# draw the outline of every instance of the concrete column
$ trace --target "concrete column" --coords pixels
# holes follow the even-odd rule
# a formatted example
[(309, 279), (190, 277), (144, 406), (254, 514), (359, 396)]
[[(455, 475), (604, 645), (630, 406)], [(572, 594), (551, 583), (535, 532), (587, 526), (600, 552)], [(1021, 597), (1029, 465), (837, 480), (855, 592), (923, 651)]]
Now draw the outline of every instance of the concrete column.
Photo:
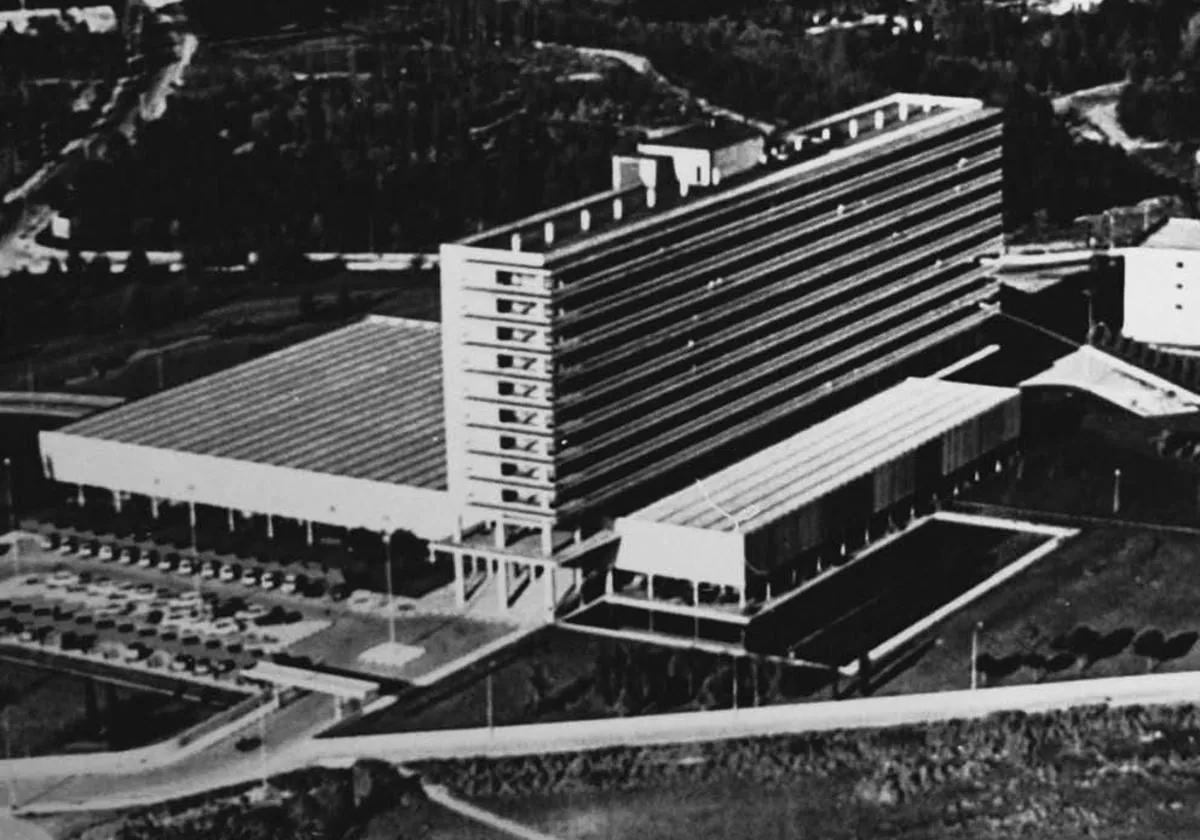
[(541, 533), (541, 550), (544, 556), (549, 557), (553, 555), (554, 551), (553, 528), (551, 524), (547, 523), (542, 526)]
[(744, 610), (746, 606), (746, 591), (745, 586), (738, 588), (738, 598), (739, 608)]
[(572, 586), (576, 592), (580, 592), (582, 581), (582, 570), (577, 567), (571, 570), (572, 578)]
[(306, 536), (306, 541), (309, 546), (313, 545), (314, 540), (313, 535), (313, 525), (311, 520), (305, 522)]
[(501, 612), (507, 612), (509, 607), (508, 600), (509, 595), (508, 584), (508, 561), (499, 561), (497, 567), (496, 581), (497, 587), (497, 603)]
[(83, 507), (86, 503), (86, 498), (84, 489), (84, 485), (77, 485), (77, 503), (79, 507)]
[(544, 603), (547, 614), (552, 617), (555, 611), (557, 598), (555, 580), (555, 569), (550, 566), (542, 566)]
[(613, 574), (613, 570), (610, 568), (605, 571), (605, 592), (610, 595), (614, 593)]
[(654, 586), (654, 575), (647, 575), (647, 594), (648, 600), (652, 601), (655, 599)]
[(235, 530), (236, 524), (235, 513), (233, 509), (229, 508), (227, 511), (227, 517), (228, 529), (231, 533)]
[(579, 544), (583, 542), (582, 529), (577, 527), (574, 531), (573, 536), (573, 540), (575, 544)]
[(460, 608), (464, 607), (466, 603), (465, 576), (463, 565), (466, 560), (466, 557), (455, 554), (453, 558), (454, 559), (455, 579), (455, 605)]
[(268, 539), (274, 539), (274, 534), (273, 517), (271, 514), (267, 514), (266, 518), (267, 534)]
[(121, 513), (122, 509), (122, 494), (119, 490), (112, 493), (113, 506), (116, 513)]
[(691, 581), (692, 599), (692, 607), (695, 608), (699, 606), (698, 589), (698, 581)]
[(341, 698), (335, 696), (333, 699), (334, 709), (334, 721), (341, 721), (343, 717), (343, 714)]
[(505, 534), (503, 521), (498, 519), (493, 524), (493, 539), (495, 548), (502, 549), (506, 547), (505, 542)]
[(454, 532), (453, 534), (455, 542), (461, 543), (463, 540), (463, 521), (461, 516), (455, 517)]
[(765, 581), (765, 600), (769, 602), (772, 596), (772, 592), (771, 583), (769, 579)]
[(152, 517), (157, 520), (159, 517), (159, 498), (151, 496), (150, 499)]

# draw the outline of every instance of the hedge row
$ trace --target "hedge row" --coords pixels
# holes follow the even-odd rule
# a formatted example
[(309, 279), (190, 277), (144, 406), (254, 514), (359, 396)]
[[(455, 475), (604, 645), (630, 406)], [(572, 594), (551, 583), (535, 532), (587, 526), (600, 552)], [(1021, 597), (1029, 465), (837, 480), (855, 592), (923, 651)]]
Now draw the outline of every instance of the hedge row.
[(1191, 733), (1200, 731), (1200, 713), (1195, 706), (1116, 709), (1093, 707), (1039, 715), (1008, 713), (983, 719), (879, 730), (838, 731), (772, 738), (736, 739), (684, 746), (624, 747), (581, 753), (553, 754), (501, 759), (473, 759), (427, 762), (419, 768), (425, 778), (441, 783), (469, 798), (509, 798), (558, 793), (581, 793), (648, 788), (679, 783), (737, 781), (768, 787), (789, 784), (805, 778), (845, 779), (849, 785), (877, 791), (883, 799), (899, 800), (949, 781), (972, 782), (999, 764), (1036, 769), (1052, 778), (1078, 764), (1179, 759), (1200, 755), (1200, 745)]

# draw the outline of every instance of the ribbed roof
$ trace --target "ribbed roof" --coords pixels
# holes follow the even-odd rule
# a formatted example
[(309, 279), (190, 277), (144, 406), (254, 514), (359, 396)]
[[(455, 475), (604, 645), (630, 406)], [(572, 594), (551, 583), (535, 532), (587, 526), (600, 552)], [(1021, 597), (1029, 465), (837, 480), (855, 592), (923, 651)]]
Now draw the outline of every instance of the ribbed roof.
[(1014, 389), (960, 383), (942, 380), (910, 378), (902, 383), (657, 502), (633, 514), (630, 518), (701, 529), (732, 530), (735, 517), (743, 532), (751, 532), (766, 525), (938, 437), (946, 431), (1020, 394)]
[(446, 471), (440, 327), (437, 323), (371, 316), (365, 320), (261, 358), (64, 427), (64, 434), (430, 489), (446, 489)]

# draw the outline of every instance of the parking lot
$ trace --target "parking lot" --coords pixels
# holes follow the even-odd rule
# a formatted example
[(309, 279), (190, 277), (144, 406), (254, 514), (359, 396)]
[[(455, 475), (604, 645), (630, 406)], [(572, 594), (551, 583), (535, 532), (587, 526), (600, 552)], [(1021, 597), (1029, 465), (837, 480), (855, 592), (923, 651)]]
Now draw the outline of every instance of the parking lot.
[[(8, 622), (10, 641), (39, 626), (42, 641), (27, 638), (26, 644), (59, 646), (66, 631), (84, 636), (96, 654), (133, 667), (180, 668), (181, 675), (210, 680), (209, 670), (219, 671), (223, 682), (263, 657), (282, 656), (293, 664), (312, 663), (366, 673), (378, 678), (412, 679), (434, 670), (511, 631), (508, 625), (424, 612), (417, 600), (364, 591), (346, 592), (334, 588), (287, 586), (283, 575), (271, 589), (228, 573), (223, 577), (202, 552), (199, 564), (187, 564), (192, 552), (177, 550), (177, 559), (159, 551), (156, 563), (143, 562), (148, 553), (122, 555), (129, 542), (61, 531), (58, 540), (45, 529), (36, 541), (28, 541), (17, 559), (0, 558), (0, 566), (12, 581), (0, 581), (0, 626)], [(361, 653), (389, 640), (388, 613), (395, 611), (397, 641), (414, 647), (413, 660), (400, 664), (363, 662)], [(44, 579), (32, 584), (27, 581), (36, 574)], [(243, 572), (252, 562), (238, 560)], [(79, 639), (67, 637), (67, 647)], [(102, 651), (100, 641), (112, 643)]]

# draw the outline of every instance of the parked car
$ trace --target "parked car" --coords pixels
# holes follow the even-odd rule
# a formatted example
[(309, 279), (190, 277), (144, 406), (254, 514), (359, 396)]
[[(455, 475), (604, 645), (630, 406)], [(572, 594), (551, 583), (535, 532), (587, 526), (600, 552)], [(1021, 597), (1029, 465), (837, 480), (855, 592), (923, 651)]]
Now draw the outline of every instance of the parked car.
[(181, 560), (177, 552), (170, 552), (163, 555), (159, 560), (156, 566), (157, 570), (164, 572), (169, 572), (174, 571), (178, 566)]
[(252, 567), (248, 567), (243, 572), (240, 581), (243, 585), (250, 586), (255, 586), (259, 584), (261, 573), (259, 569)]
[(68, 556), (74, 554), (78, 547), (78, 541), (74, 538), (68, 538), (61, 543), (58, 547), (58, 553), (64, 556)]
[(249, 604), (243, 609), (237, 611), (233, 616), (241, 621), (252, 622), (262, 617), (267, 615), (269, 611), (267, 607), (261, 604)]
[(155, 552), (153, 550), (144, 552), (140, 555), (137, 561), (137, 565), (139, 568), (148, 569), (154, 567), (156, 564), (158, 559)]
[(172, 595), (168, 602), (173, 606), (193, 608), (202, 603), (204, 599), (201, 593), (195, 590), (189, 590)]
[(121, 549), (118, 559), (119, 562), (124, 565), (132, 565), (138, 561), (139, 550), (134, 547), (126, 547)]
[(200, 574), (203, 579), (212, 579), (216, 578), (220, 575), (222, 568), (222, 564), (216, 560), (203, 563), (200, 570)]
[(197, 676), (208, 676), (213, 674), (213, 669), (211, 661), (205, 657), (196, 661), (193, 671)]
[(262, 575), (260, 583), (261, 587), (268, 590), (275, 589), (279, 587), (281, 583), (281, 575), (277, 572), (268, 572)]
[(182, 575), (191, 575), (195, 573), (196, 567), (192, 560), (188, 558), (184, 558), (180, 562), (176, 572)]
[(345, 600), (349, 595), (349, 589), (343, 584), (337, 584), (329, 588), (328, 594), (333, 601), (338, 602)]
[(241, 628), (237, 620), (233, 618), (221, 618), (209, 626), (208, 631), (211, 635), (218, 636), (226, 636), (235, 634), (239, 632)]
[(194, 658), (186, 654), (180, 654), (170, 663), (170, 670), (176, 672), (183, 672), (191, 669), (194, 663)]
[(232, 582), (241, 576), (241, 567), (237, 564), (223, 564), (218, 575), (220, 581), (225, 582)]
[(303, 578), (295, 573), (288, 573), (282, 583), (280, 589), (285, 594), (291, 594), (303, 591)]
[(114, 560), (115, 554), (113, 546), (109, 544), (101, 544), (97, 553), (97, 558), (102, 562), (110, 562)]
[(64, 588), (70, 585), (77, 583), (79, 579), (79, 575), (61, 568), (52, 573), (45, 581), (45, 585), (50, 588)]

